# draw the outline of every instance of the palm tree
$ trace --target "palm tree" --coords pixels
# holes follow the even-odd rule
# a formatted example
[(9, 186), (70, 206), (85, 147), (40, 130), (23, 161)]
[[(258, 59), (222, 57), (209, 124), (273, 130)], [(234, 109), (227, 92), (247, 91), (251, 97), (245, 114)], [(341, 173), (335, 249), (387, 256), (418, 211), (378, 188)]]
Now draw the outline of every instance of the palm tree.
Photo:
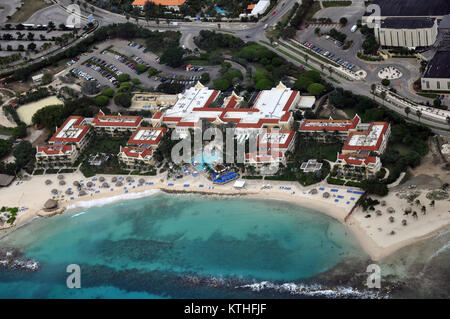
[(418, 117), (420, 123), (420, 119), (422, 115), (422, 112), (419, 110), (417, 110), (416, 113), (417, 117)]
[(422, 213), (425, 215), (426, 213), (426, 208), (427, 207), (423, 206), (421, 208)]
[(411, 108), (410, 107), (406, 107), (404, 110), (407, 116), (408, 118), (409, 116), (410, 111), (411, 113)]
[(372, 84), (371, 85), (371, 92), (374, 96), (375, 94), (376, 84), (374, 83)]
[(418, 198), (415, 202), (415, 203), (418, 207), (421, 203), (419, 199)]

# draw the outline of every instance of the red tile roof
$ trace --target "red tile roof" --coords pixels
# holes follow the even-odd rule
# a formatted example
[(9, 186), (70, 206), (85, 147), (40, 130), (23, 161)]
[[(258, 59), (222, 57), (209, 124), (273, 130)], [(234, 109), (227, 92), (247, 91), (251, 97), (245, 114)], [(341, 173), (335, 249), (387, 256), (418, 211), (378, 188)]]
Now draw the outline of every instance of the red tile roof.
[[(389, 123), (387, 122), (372, 122), (367, 131), (361, 132), (350, 132), (350, 133), (342, 149), (345, 150), (359, 150), (374, 151), (378, 151), (384, 138), (384, 136), (386, 132), (389, 127)], [(368, 135), (374, 125), (383, 125), (383, 127), (376, 144), (374, 146), (354, 145), (350, 145), (348, 144), (351, 139), (353, 135)]]
[(372, 163), (376, 163), (376, 157), (368, 156), (370, 155), (351, 153), (353, 154), (340, 154), (338, 155), (338, 159), (340, 159), (344, 160), (347, 164), (354, 165), (362, 165), (364, 162), (367, 166), (367, 164)]
[[(327, 131), (347, 131), (351, 129), (355, 129), (360, 122), (360, 116), (356, 115), (352, 120), (335, 120), (331, 118), (327, 120), (321, 119), (308, 119), (303, 121), (301, 127), (300, 125), (299, 131), (321, 131), (325, 129)], [(325, 124), (334, 124), (344, 124), (340, 126), (335, 126), (327, 125)]]
[(150, 149), (139, 147), (128, 146), (126, 147), (120, 147), (120, 152), (123, 152), (127, 157), (138, 158), (144, 158), (147, 156), (152, 156), (152, 150)]
[(92, 122), (93, 126), (100, 127), (135, 127), (139, 126), (144, 117), (141, 116), (133, 116), (111, 115), (106, 115), (100, 110)]
[[(56, 131), (54, 135), (51, 137), (49, 141), (51, 142), (76, 143), (81, 141), (88, 131), (89, 131), (90, 127), (89, 125), (81, 125), (82, 121), (83, 123), (84, 117), (80, 116), (71, 116), (66, 119), (66, 120)], [(70, 138), (58, 137), (58, 134), (65, 128), (69, 121), (71, 121), (72, 120), (76, 120), (72, 125), (71, 127), (75, 129), (81, 130), (80, 134), (75, 138)]]
[(48, 155), (66, 154), (74, 150), (75, 146), (73, 145), (46, 145), (42, 146), (38, 146), (37, 148), (37, 152), (42, 152)]

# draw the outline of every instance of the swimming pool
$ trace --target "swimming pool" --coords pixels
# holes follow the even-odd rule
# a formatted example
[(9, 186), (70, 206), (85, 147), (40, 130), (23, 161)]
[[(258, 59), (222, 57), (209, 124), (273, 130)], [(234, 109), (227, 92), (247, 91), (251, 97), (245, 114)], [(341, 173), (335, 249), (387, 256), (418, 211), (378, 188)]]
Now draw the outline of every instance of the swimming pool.
[(224, 15), (228, 13), (227, 11), (219, 7), (220, 6), (215, 6), (215, 8), (216, 12), (222, 15)]
[[(222, 154), (221, 152), (216, 150), (215, 152), (206, 152), (197, 156), (198, 157), (193, 158), (192, 163), (196, 169), (199, 171), (203, 171), (206, 166), (206, 165), (210, 164), (214, 162), (219, 162), (219, 160), (222, 160)], [(195, 161), (198, 165), (194, 165)]]

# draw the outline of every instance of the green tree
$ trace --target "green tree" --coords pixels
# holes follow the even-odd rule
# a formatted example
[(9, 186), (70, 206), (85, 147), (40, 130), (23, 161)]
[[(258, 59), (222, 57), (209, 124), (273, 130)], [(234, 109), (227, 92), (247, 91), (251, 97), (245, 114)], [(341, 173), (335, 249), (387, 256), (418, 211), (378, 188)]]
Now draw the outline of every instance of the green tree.
[(183, 62), (183, 59), (184, 51), (181, 47), (177, 46), (175, 47), (170, 47), (165, 50), (164, 51), (162, 55), (161, 54), (160, 62), (166, 64), (171, 67), (175, 68), (181, 66)]
[(231, 85), (231, 83), (228, 79), (224, 78), (221, 78), (214, 80), (213, 84), (215, 89), (222, 91), (226, 91)]
[(102, 107), (108, 104), (109, 100), (110, 99), (106, 96), (101, 95), (94, 97), (94, 101), (97, 106)]
[(116, 104), (124, 107), (127, 108), (131, 106), (131, 94), (127, 92), (125, 93), (119, 93), (115, 95), (114, 100), (114, 101)]
[(319, 83), (312, 83), (307, 89), (307, 90), (311, 95), (318, 96), (323, 92), (325, 88), (324, 85), (323, 85)]

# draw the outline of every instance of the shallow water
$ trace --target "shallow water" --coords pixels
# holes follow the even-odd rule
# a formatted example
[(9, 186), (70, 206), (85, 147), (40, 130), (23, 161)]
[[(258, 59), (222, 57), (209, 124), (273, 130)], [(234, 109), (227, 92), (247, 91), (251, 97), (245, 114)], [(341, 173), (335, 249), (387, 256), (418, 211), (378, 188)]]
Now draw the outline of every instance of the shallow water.
[[(2, 240), (2, 246), (19, 248), (26, 257), (35, 259), (41, 263), (41, 269), (36, 272), (14, 271), (0, 271), (0, 298), (133, 298), (246, 297), (251, 289), (234, 289), (238, 286), (252, 285), (257, 282), (268, 281), (277, 284), (288, 282), (302, 282), (332, 268), (343, 260), (355, 258), (363, 260), (367, 258), (345, 226), (324, 214), (284, 202), (233, 198), (215, 198), (193, 195), (175, 195), (159, 194), (154, 196), (124, 201), (99, 207), (80, 207), (54, 217), (36, 220)], [(81, 289), (67, 289), (66, 284), (66, 267), (70, 264), (78, 264), (81, 268)], [(211, 290), (211, 281), (217, 287), (228, 288)]]

